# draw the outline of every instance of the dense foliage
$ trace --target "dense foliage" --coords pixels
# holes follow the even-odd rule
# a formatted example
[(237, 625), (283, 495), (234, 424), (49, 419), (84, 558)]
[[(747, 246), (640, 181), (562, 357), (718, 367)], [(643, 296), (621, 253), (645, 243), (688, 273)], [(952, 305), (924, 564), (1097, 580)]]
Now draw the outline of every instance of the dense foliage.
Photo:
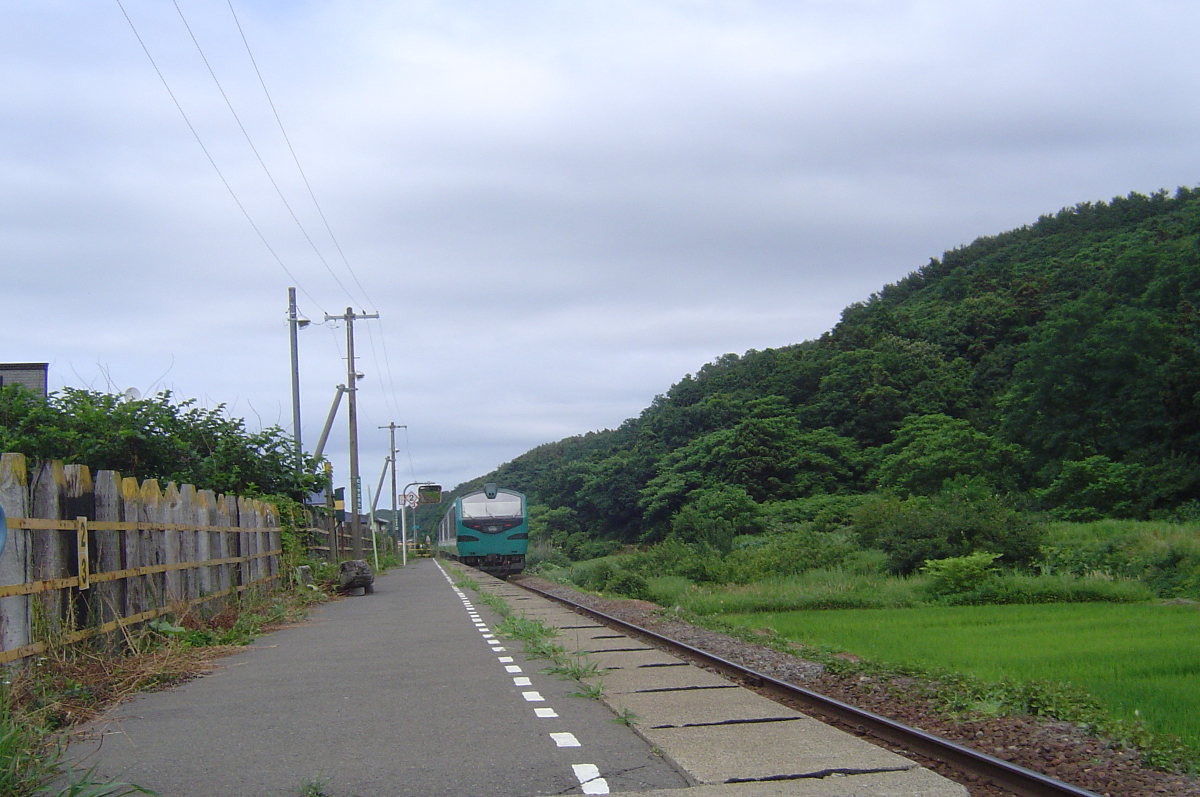
[[(778, 505), (815, 506), (833, 495), (855, 502), (873, 492), (887, 493), (885, 503), (861, 511), (903, 520), (934, 511), (942, 524), (900, 544), (884, 534), (865, 542), (888, 550), (893, 569), (910, 573), (925, 557), (959, 556), (986, 550), (1017, 563), (1037, 547), (1036, 533), (996, 536), (985, 528), (953, 528), (946, 513), (979, 514), (977, 525), (1002, 527), (1012, 509), (1039, 510), (1059, 519), (1187, 517), (1200, 503), (1200, 189), (1081, 204), (1017, 229), (954, 250), (843, 312), (840, 323), (820, 338), (784, 348), (725, 355), (684, 378), (620, 428), (542, 445), (482, 478), (522, 490), (543, 508), (537, 532), (569, 553), (605, 539), (613, 544), (678, 538), (729, 553), (742, 535), (796, 531), (813, 517), (778, 519)], [(952, 484), (958, 497), (941, 495)]]
[(302, 473), (297, 471), (293, 439), (277, 426), (257, 432), (248, 431), (243, 420), (226, 416), (223, 404), (211, 410), (198, 407), (193, 400), (173, 401), (170, 391), (140, 400), (127, 400), (119, 395), (68, 388), (44, 400), (16, 385), (0, 388), (0, 451), (22, 453), (35, 460), (56, 459), (89, 466), (93, 470), (116, 470), (124, 476), (191, 484), (220, 493), (278, 495), (300, 500), (317, 487), (316, 461), (306, 456)]

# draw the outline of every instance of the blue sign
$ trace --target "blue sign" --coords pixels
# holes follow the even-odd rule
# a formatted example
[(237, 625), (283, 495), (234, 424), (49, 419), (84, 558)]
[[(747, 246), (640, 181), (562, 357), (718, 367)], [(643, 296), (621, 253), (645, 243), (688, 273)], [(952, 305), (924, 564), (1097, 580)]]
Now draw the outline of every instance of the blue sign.
[(7, 539), (7, 529), (5, 515), (2, 505), (0, 507), (0, 555), (2, 555), (6, 545)]

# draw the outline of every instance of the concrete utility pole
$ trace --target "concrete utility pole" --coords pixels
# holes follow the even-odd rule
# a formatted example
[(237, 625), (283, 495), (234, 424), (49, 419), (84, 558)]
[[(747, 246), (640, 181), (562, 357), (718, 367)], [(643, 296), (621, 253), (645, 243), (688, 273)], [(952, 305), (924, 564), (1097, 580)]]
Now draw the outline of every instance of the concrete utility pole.
[(308, 319), (301, 318), (298, 313), (296, 301), (296, 290), (293, 286), (288, 288), (289, 301), (289, 309), (288, 314), (289, 326), (292, 392), (293, 434), (296, 452), (296, 465), (298, 473), (303, 470), (303, 459), (301, 433), (300, 406), (300, 394), (298, 364), (298, 329), (305, 327), (310, 323)]
[(347, 307), (345, 315), (333, 316), (325, 313), (325, 321), (340, 320), (346, 322), (347, 338), (347, 376), (349, 399), (348, 403), (350, 460), (349, 469), (349, 490), (351, 494), (351, 540), (352, 558), (362, 560), (364, 553), (361, 524), (359, 515), (358, 472), (358, 443), (356, 402), (358, 374), (355, 365), (353, 323), (355, 319), (379, 319), (378, 313), (370, 314), (355, 314), (352, 307)]
[[(400, 428), (408, 429), (406, 425), (398, 425), (392, 422), (386, 427), (380, 426), (379, 429), (388, 428), (390, 433), (391, 490), (392, 508), (392, 526), (393, 532), (397, 531), (395, 527), (397, 504), (396, 475), (396, 460), (395, 429)], [(407, 565), (406, 547), (401, 539), (402, 563), (402, 567)]]

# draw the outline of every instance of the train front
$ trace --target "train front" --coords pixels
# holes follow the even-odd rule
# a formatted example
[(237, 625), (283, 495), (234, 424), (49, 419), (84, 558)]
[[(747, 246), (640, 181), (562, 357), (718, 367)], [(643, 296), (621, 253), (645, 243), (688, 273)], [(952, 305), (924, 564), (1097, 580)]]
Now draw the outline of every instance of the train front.
[(528, 532), (525, 495), (511, 490), (500, 489), (489, 483), (483, 490), (468, 494), (458, 499), (457, 546), (458, 557), (461, 562), (498, 576), (509, 575), (523, 570), (528, 544)]

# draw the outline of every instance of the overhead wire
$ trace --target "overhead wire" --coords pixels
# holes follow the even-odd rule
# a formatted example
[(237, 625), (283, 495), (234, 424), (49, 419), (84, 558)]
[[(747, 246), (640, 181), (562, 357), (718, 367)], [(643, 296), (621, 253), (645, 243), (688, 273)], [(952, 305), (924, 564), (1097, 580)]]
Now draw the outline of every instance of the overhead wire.
[(345, 254), (318, 200), (290, 139), (263, 77), (231, 0), (227, 0), (228, 6), (260, 85), (282, 135), (313, 204), (334, 246), (346, 268), (372, 311), (378, 311)]
[[(176, 108), (210, 164), (249, 224), (275, 261), (307, 298), (323, 312), (327, 312), (280, 257), (226, 177), (182, 106), (122, 2), (117, 0), (118, 6)], [(289, 214), (314, 253), (338, 286), (352, 302), (356, 299), (333, 269), (298, 216), (263, 158), (226, 92), (177, 0), (171, 1), (208, 72), (256, 159)], [(368, 307), (377, 313), (377, 308), (349, 261), (320, 204), (283, 123), (231, 0), (226, 1), (260, 85), (311, 201), (334, 247)], [(372, 354), (377, 369), (387, 374), (389, 389), (384, 390), (385, 401), (395, 418), (401, 416), (395, 403), (396, 387), (384, 330), (380, 322), (380, 345), (383, 357), (382, 368), (371, 327), (367, 327)], [(409, 447), (408, 454), (410, 469), (415, 480), (415, 469)], [(343, 358), (340, 342), (334, 339), (334, 347)]]
[(179, 101), (123, 4), (120, 0), (115, 0), (139, 44), (192, 135), (229, 194), (265, 247), (279, 266), (297, 286), (301, 292), (317, 306), (321, 307), (320, 303), (310, 294), (283, 261), (267, 239), (221, 170)]
[[(334, 247), (365, 301), (365, 305), (378, 314), (378, 309), (350, 263), (328, 220), (303, 167), (261, 71), (232, 1), (227, 0), (228, 7), (260, 86), (294, 162), (298, 173)], [(386, 342), (387, 337), (380, 319), (380, 345), (383, 351), (383, 368), (379, 363), (379, 356), (371, 327), (367, 327), (370, 346), (377, 371), (386, 372), (389, 387), (384, 392), (385, 402), (395, 418), (400, 416), (398, 407), (395, 403), (396, 385)]]
[(341, 281), (318, 248), (292, 207), (258, 150), (210, 63), (177, 0), (171, 0), (206, 68), (255, 157), (284, 206), (317, 257), (343, 292), (353, 301), (354, 297)]
[(409, 439), (407, 426), (405, 426), (405, 445), (410, 467), (410, 472), (413, 480), (416, 481), (415, 467), (412, 460), (411, 447)]

